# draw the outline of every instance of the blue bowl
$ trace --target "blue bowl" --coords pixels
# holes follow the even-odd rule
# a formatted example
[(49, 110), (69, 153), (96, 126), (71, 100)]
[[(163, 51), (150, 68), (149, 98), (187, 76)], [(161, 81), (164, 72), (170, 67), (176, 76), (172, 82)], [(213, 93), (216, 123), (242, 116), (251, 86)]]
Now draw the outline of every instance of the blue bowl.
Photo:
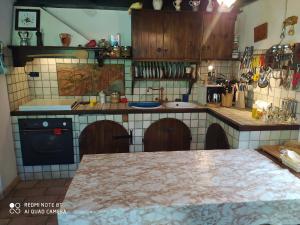
[(131, 102), (127, 104), (129, 105), (127, 106), (132, 107), (147, 108), (152, 108), (159, 107), (161, 104), (158, 102)]

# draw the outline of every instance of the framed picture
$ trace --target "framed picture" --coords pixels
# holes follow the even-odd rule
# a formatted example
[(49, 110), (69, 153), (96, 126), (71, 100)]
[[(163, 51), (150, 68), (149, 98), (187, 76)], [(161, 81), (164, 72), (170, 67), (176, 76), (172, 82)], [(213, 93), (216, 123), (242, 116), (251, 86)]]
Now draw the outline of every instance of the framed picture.
[(33, 31), (41, 29), (40, 28), (40, 10), (30, 9), (16, 9), (15, 26), (15, 30), (33, 30)]

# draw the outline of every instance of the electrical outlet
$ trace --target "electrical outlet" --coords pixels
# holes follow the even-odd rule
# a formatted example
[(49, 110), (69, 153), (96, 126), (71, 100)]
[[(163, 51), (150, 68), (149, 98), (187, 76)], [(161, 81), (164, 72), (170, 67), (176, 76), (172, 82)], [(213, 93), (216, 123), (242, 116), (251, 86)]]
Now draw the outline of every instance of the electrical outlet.
[(39, 72), (30, 72), (29, 75), (31, 77), (39, 77)]

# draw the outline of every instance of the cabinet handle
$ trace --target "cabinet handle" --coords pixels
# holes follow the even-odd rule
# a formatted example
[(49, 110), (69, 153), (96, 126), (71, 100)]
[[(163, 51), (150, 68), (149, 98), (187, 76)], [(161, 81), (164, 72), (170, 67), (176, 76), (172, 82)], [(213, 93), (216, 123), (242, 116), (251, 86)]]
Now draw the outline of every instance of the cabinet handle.
[(157, 52), (161, 53), (160, 52), (163, 50), (161, 48), (157, 48)]
[(116, 140), (125, 139), (129, 139), (129, 144), (133, 144), (133, 131), (131, 128), (130, 133), (129, 135), (121, 135), (113, 136), (113, 139)]

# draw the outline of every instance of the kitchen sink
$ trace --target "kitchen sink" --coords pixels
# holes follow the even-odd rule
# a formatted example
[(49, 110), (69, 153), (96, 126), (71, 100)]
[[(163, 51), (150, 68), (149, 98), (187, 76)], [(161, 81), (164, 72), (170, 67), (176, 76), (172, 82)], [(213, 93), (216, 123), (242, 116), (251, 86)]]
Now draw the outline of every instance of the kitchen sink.
[(193, 103), (185, 102), (167, 102), (169, 103), (165, 103), (165, 107), (168, 108), (196, 108), (199, 106)]
[(142, 109), (151, 109), (160, 108), (161, 106), (162, 105), (158, 102), (132, 102), (128, 103), (128, 106), (133, 108)]

